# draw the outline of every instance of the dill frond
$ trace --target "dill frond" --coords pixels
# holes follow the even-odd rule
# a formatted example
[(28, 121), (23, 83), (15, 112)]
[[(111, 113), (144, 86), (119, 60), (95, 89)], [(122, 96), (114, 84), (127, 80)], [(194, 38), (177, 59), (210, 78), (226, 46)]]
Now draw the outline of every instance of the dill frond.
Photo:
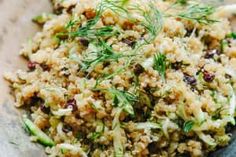
[(154, 4), (149, 4), (150, 9), (149, 12), (144, 13), (144, 18), (146, 19), (144, 23), (143, 23), (146, 29), (148, 30), (152, 37), (151, 39), (154, 40), (155, 38), (159, 33), (162, 29), (163, 23), (162, 15), (161, 15), (160, 11), (156, 8)]
[(217, 22), (217, 20), (211, 19), (209, 16), (213, 14), (215, 12), (215, 8), (211, 6), (207, 5), (196, 4), (192, 4), (192, 5), (187, 6), (186, 10), (183, 11), (178, 14), (177, 17), (182, 18), (188, 20), (197, 22), (201, 24), (210, 24), (216, 22)]
[(71, 20), (65, 25), (65, 29), (69, 30), (69, 31), (80, 22), (80, 18), (76, 17), (77, 16), (72, 16)]
[[(148, 6), (146, 10), (140, 8), (143, 8), (139, 5), (135, 5), (131, 8), (139, 12), (142, 17), (143, 15), (143, 20), (140, 21), (140, 24), (145, 27), (146, 30), (149, 35), (149, 38), (144, 42), (147, 43), (148, 43), (155, 39), (156, 37), (161, 31), (163, 27), (163, 17), (162, 13), (161, 13), (153, 2), (150, 2), (146, 5)], [(143, 46), (143, 43), (142, 44)]]
[(126, 55), (122, 57), (127, 57), (127, 59), (124, 65), (118, 68), (113, 72), (109, 74), (103, 74), (103, 76), (102, 76), (98, 79), (97, 80), (96, 85), (95, 83), (95, 88), (102, 82), (106, 80), (110, 79), (119, 74), (123, 72), (125, 72), (130, 65), (134, 59), (135, 58), (133, 57), (137, 55), (135, 55)]
[(96, 45), (98, 50), (97, 51), (85, 54), (84, 59), (83, 59), (81, 64), (82, 68), (82, 70), (86, 70), (85, 71), (89, 69), (92, 70), (97, 64), (102, 63), (106, 61), (117, 61), (121, 58), (126, 57), (130, 57), (130, 55), (124, 55), (120, 53), (114, 52), (114, 51), (111, 46), (106, 43), (102, 40), (98, 40), (100, 41)]
[(85, 37), (90, 39), (94, 39), (98, 37), (107, 37), (117, 34), (118, 32), (114, 30), (112, 26), (106, 26), (99, 28), (92, 28), (91, 29), (90, 24), (87, 25), (78, 29), (78, 31), (71, 33), (72, 36), (77, 37)]
[(162, 78), (164, 80), (165, 80), (165, 76), (167, 65), (166, 56), (164, 54), (158, 53), (154, 56), (154, 67), (153, 65), (154, 70), (158, 71), (158, 72)]
[(127, 17), (125, 18), (129, 17), (129, 15), (128, 11), (125, 7), (125, 4), (129, 1), (127, 0), (103, 0), (101, 4), (101, 6), (105, 9), (109, 9), (118, 15), (123, 17)]
[[(94, 67), (98, 64), (109, 60), (117, 60), (122, 57), (121, 55), (117, 54), (106, 54), (101, 52), (97, 52), (98, 55), (97, 56), (95, 59), (87, 59), (83, 60), (82, 65), (82, 70), (88, 70), (89, 68), (93, 68)], [(91, 70), (93, 69), (89, 69)]]
[[(127, 2), (124, 0), (102, 0), (102, 1), (99, 5), (96, 10), (96, 16), (92, 19), (88, 21), (85, 25), (79, 28), (78, 29), (77, 31), (69, 33), (73, 36), (76, 37), (85, 37), (95, 39), (93, 38), (102, 37), (109, 37), (114, 35), (118, 33), (118, 31), (113, 28), (115, 27), (111, 26), (105, 26), (100, 28), (96, 28), (95, 26), (99, 20), (105, 10), (109, 9), (111, 10), (120, 16), (127, 16), (129, 15), (127, 10), (124, 8), (124, 4)], [(72, 23), (69, 24), (73, 24), (73, 21)]]

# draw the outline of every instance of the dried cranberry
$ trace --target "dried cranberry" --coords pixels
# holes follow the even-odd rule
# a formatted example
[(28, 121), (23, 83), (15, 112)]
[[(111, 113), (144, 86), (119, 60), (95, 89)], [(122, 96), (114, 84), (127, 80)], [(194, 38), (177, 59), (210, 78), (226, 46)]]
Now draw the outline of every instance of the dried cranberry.
[(110, 62), (109, 61), (105, 61), (104, 63), (103, 61), (103, 67), (106, 67), (110, 65)]
[(71, 131), (72, 131), (72, 127), (68, 125), (63, 125), (63, 129), (62, 127), (63, 132), (67, 133)]
[(143, 88), (147, 93), (150, 93), (151, 89), (150, 86), (147, 86)]
[(137, 64), (136, 64), (134, 68), (134, 74), (138, 76), (139, 75), (144, 72), (145, 69), (141, 66), (143, 65)]
[(42, 100), (39, 96), (38, 98), (37, 95), (34, 95), (34, 96), (30, 98), (30, 104), (33, 105), (39, 105), (43, 103), (43, 98)]
[(212, 82), (214, 80), (215, 76), (215, 75), (206, 71), (203, 72), (203, 77), (206, 82)]
[(189, 84), (192, 85), (196, 85), (197, 83), (197, 81), (194, 77), (187, 74), (184, 74), (184, 81)]
[(42, 63), (41, 65), (40, 63), (40, 67), (45, 71), (49, 71), (50, 69), (50, 67), (46, 64)]
[(204, 57), (204, 58), (208, 59), (212, 58), (216, 55), (219, 55), (220, 53), (220, 51), (216, 49), (212, 50), (211, 50), (206, 53)]
[(187, 29), (187, 31), (185, 35), (185, 37), (190, 37), (192, 35), (193, 31), (192, 29), (190, 30)]
[(37, 62), (33, 62), (29, 61), (27, 67), (28, 65), (29, 70), (34, 70), (36, 68)]
[(181, 68), (182, 64), (182, 62), (174, 62), (176, 63), (171, 63), (171, 68), (175, 70), (179, 70)]
[(89, 41), (88, 40), (84, 38), (80, 38), (79, 40), (82, 45), (86, 47), (88, 47), (89, 43)]
[(78, 109), (76, 104), (76, 100), (74, 99), (70, 99), (72, 100), (68, 100), (66, 104), (67, 109), (68, 107), (72, 108), (72, 111), (76, 111)]
[(67, 13), (71, 14), (72, 13), (72, 9), (77, 5), (70, 5), (66, 10)]
[(123, 39), (122, 38), (122, 42), (126, 44), (131, 47), (135, 47), (134, 46), (136, 42), (131, 39), (127, 38)]
[(40, 109), (43, 113), (48, 114), (50, 113), (50, 108), (45, 106), (45, 104), (41, 104), (40, 107)]
[(148, 148), (149, 152), (153, 154), (156, 153), (159, 148), (158, 147), (159, 143), (158, 145), (158, 142), (151, 142), (153, 143), (149, 143)]

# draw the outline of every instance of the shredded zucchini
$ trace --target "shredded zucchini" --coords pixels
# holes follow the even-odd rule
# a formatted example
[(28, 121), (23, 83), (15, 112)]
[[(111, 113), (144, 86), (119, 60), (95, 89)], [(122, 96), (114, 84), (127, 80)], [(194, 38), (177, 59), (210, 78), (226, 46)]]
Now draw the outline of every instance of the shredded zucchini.
[(32, 135), (36, 137), (38, 142), (46, 146), (54, 146), (55, 144), (53, 140), (41, 130), (29, 119), (25, 116), (23, 116), (23, 122), (25, 126)]

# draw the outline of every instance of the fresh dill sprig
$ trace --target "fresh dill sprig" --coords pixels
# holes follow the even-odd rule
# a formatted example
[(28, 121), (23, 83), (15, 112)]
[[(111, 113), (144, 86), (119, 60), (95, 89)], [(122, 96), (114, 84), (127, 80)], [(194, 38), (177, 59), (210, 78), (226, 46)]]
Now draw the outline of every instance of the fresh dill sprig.
[(186, 10), (183, 11), (178, 14), (177, 17), (197, 22), (201, 24), (210, 24), (216, 22), (217, 22), (217, 20), (211, 19), (209, 16), (213, 14), (215, 12), (215, 8), (213, 6), (197, 4), (191, 4), (193, 5), (189, 5), (186, 9)]
[(81, 67), (82, 65), (82, 70), (86, 71), (87, 70), (90, 68), (90, 70), (95, 66), (100, 63), (102, 63), (106, 61), (118, 61), (118, 59), (125, 57), (130, 57), (130, 55), (124, 55), (120, 53), (114, 52), (114, 51), (111, 46), (106, 43), (105, 41), (101, 40), (100, 39), (96, 46), (98, 50), (94, 52), (86, 53), (83, 60), (82, 59)]
[(146, 23), (144, 21), (144, 25), (147, 30), (148, 30), (152, 37), (151, 39), (154, 40), (155, 38), (162, 29), (163, 23), (162, 15), (161, 15), (160, 11), (156, 8), (154, 4), (149, 4), (150, 8), (149, 12), (145, 13), (144, 16)]
[(82, 69), (85, 70), (89, 69), (89, 68), (93, 67), (99, 63), (106, 62), (104, 61), (111, 60), (116, 60), (116, 61), (123, 56), (119, 54), (108, 54), (101, 52), (95, 52), (97, 56), (93, 59), (87, 59), (87, 58), (83, 60), (82, 65)]
[(99, 28), (92, 28), (91, 29), (90, 24), (87, 25), (78, 29), (78, 31), (74, 32), (71, 33), (72, 36), (77, 37), (85, 37), (91, 39), (93, 39), (99, 37), (107, 37), (117, 34), (118, 32), (113, 29), (113, 26), (106, 26)]
[(167, 65), (166, 56), (164, 54), (158, 53), (154, 56), (154, 67), (153, 65), (154, 70), (158, 71), (159, 74), (163, 80), (165, 80), (165, 76)]
[[(98, 28), (95, 27), (95, 26), (99, 20), (101, 15), (103, 11), (103, 7), (99, 6), (97, 10), (96, 11), (96, 16), (92, 19), (88, 21), (87, 22), (84, 26), (82, 26), (75, 31), (73, 32), (69, 32), (69, 34), (73, 37), (82, 37), (91, 38), (93, 39), (99, 37), (104, 37), (111, 36), (117, 33), (118, 32), (113, 29), (113, 26), (106, 26)], [(69, 26), (75, 23), (71, 22)]]
[(110, 74), (105, 74), (100, 78), (97, 80), (96, 85), (96, 86), (103, 81), (106, 80), (110, 79), (119, 74), (125, 71), (125, 67), (121, 67), (121, 68), (116, 69), (116, 71)]
[(80, 19), (78, 17), (74, 16), (72, 16), (72, 19), (65, 25), (65, 29), (69, 30), (73, 28), (74, 26), (80, 22)]
[(109, 88), (111, 89), (108, 89), (108, 92), (112, 95), (113, 99), (113, 101), (114, 105), (115, 105), (122, 108), (128, 113), (132, 115), (134, 115), (134, 112), (133, 105), (137, 100), (137, 96), (131, 93), (126, 91), (113, 88)]
[(128, 11), (124, 6), (125, 6), (125, 4), (129, 1), (127, 0), (104, 0), (101, 2), (101, 6), (105, 9), (109, 9), (115, 13), (121, 16), (125, 17), (129, 16)]
[(109, 74), (103, 74), (103, 76), (102, 76), (98, 79), (97, 80), (94, 88), (95, 88), (102, 82), (106, 80), (110, 79), (119, 74), (123, 72), (125, 72), (125, 71), (130, 65), (134, 59), (134, 56), (136, 55), (127, 55), (123, 57), (127, 57), (127, 59), (124, 65), (118, 68), (113, 72)]
[[(100, 18), (104, 10), (103, 6), (101, 5), (99, 5), (96, 9), (96, 16), (93, 18), (87, 21), (87, 23), (83, 26), (79, 27), (76, 31), (69, 32), (69, 34), (73, 37), (77, 37), (77, 36), (81, 37), (90, 36), (94, 36), (92, 37), (96, 36), (97, 29), (100, 29), (97, 31), (102, 32), (100, 31), (105, 30), (105, 32), (109, 32), (109, 34), (111, 30), (110, 26), (109, 28), (92, 28), (96, 25)], [(67, 27), (73, 26), (74, 24), (74, 22), (73, 21), (68, 23)], [(101, 29), (103, 30), (100, 30)]]
[(116, 29), (115, 31), (113, 26), (105, 26), (100, 28), (96, 28), (95, 26), (99, 20), (102, 15), (103, 12), (108, 9), (112, 10), (112, 11), (121, 16), (125, 16), (129, 15), (127, 10), (124, 8), (124, 4), (125, 4), (127, 0), (102, 0), (102, 1), (98, 6), (96, 10), (96, 16), (92, 19), (88, 21), (85, 25), (79, 28), (78, 29), (77, 31), (69, 33), (74, 37), (85, 37), (95, 39), (93, 38), (102, 37), (109, 37), (114, 35), (118, 33), (118, 32)]
[(141, 7), (139, 5), (134, 7), (133, 9), (139, 11), (141, 15), (142, 15), (144, 19), (141, 21), (141, 25), (143, 25), (149, 34), (150, 35), (148, 41), (146, 42), (149, 42), (155, 39), (158, 34), (159, 34), (162, 29), (163, 25), (163, 18), (162, 14), (157, 8), (154, 3), (149, 2), (151, 3), (148, 4), (148, 8), (147, 10), (141, 9)]

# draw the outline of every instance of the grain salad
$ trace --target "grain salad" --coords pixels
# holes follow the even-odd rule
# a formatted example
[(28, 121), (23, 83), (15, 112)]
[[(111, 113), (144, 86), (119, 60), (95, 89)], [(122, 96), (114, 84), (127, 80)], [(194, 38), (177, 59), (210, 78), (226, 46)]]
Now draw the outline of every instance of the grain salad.
[(31, 134), (31, 140), (43, 144), (48, 156), (55, 157), (165, 157), (180, 157), (184, 156), (199, 157), (205, 157), (211, 152), (229, 144), (231, 136), (231, 129), (235, 124), (235, 118), (236, 98), (235, 94), (236, 84), (236, 34), (232, 30), (229, 20), (220, 9), (197, 1), (177, 0), (52, 0), (54, 13), (44, 13), (32, 19), (43, 28), (30, 41), (24, 44), (20, 52), (28, 61), (28, 70), (19, 70), (5, 74), (5, 79), (9, 81), (15, 100), (15, 106), (26, 109), (27, 113), (22, 119), (25, 130)]

